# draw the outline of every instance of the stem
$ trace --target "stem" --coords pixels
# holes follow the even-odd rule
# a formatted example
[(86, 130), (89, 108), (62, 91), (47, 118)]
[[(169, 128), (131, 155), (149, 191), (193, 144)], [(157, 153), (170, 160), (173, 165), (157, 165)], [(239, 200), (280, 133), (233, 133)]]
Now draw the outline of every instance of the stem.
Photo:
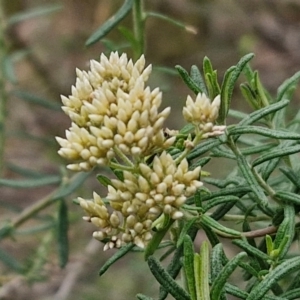
[(143, 0), (136, 0), (134, 1), (133, 12), (133, 26), (135, 38), (137, 45), (134, 50), (134, 56), (135, 60), (139, 58), (145, 51), (145, 22), (144, 14), (143, 9)]
[(5, 81), (4, 66), (4, 62), (6, 55), (5, 31), (4, 8), (3, 0), (0, 0), (0, 176), (2, 175), (4, 166), (4, 155), (5, 133), (5, 124), (6, 110), (7, 94), (5, 88)]

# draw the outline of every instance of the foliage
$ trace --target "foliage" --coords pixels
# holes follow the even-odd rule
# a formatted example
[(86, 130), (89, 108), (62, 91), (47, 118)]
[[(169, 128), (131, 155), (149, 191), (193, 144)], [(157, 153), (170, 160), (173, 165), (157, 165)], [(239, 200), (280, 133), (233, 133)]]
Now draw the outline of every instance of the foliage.
[[(220, 95), (221, 102), (215, 125), (224, 128), (217, 134), (196, 139), (198, 133), (194, 124), (189, 123), (176, 134), (176, 142), (165, 151), (178, 163), (183, 159), (187, 159), (189, 172), (200, 166), (205, 169), (206, 163), (215, 163), (219, 168), (224, 165), (222, 178), (213, 172), (209, 174), (201, 170), (201, 180), (205, 183), (180, 207), (183, 217), (171, 219), (163, 212), (153, 227), (153, 237), (144, 249), (132, 241), (119, 248), (101, 268), (99, 275), (103, 275), (114, 263), (130, 252), (142, 251), (151, 272), (160, 285), (159, 299), (166, 299), (169, 293), (175, 299), (213, 299), (225, 299), (231, 295), (241, 299), (253, 300), (266, 299), (300, 299), (300, 285), (299, 278), (300, 257), (295, 250), (298, 238), (298, 225), (297, 218), (300, 206), (299, 155), (300, 147), (299, 112), (290, 117), (289, 105), (300, 77), (300, 71), (280, 85), (274, 97), (264, 87), (257, 72), (251, 69), (250, 62), (254, 55), (248, 53), (237, 64), (228, 68), (221, 81), (208, 56), (204, 58), (202, 67), (193, 65), (189, 71), (180, 66), (176, 66), (179, 76), (196, 97), (199, 93), (212, 100)], [(31, 228), (31, 230), (48, 230), (37, 250), (32, 262), (25, 264), (17, 260), (5, 250), (0, 250), (0, 259), (14, 272), (32, 281), (38, 280), (46, 261), (50, 241), (55, 237), (57, 241), (60, 266), (64, 267), (67, 263), (69, 246), (67, 233), (70, 227), (66, 198), (82, 186), (89, 174), (83, 172), (70, 176), (65, 169), (58, 175), (33, 174), (28, 170), (18, 169), (19, 173), (25, 176), (25, 180), (0, 179), (0, 185), (16, 188), (29, 188), (52, 184), (58, 185), (57, 189), (19, 214), (16, 218), (1, 225), (0, 238), (14, 237), (17, 228), (26, 221), (37, 216), (41, 211), (50, 206), (57, 211), (41, 223), (43, 228)], [(182, 28), (189, 29), (185, 24), (166, 16), (144, 10), (143, 0), (126, 0), (117, 12), (91, 35), (86, 44), (91, 45), (101, 41), (111, 30), (115, 29), (126, 16), (132, 12), (133, 18), (133, 28), (117, 27), (129, 44), (135, 60), (144, 53), (145, 23), (149, 17), (158, 17)], [(232, 98), (240, 86), (241, 98), (251, 106), (252, 112), (247, 114), (232, 109)], [(58, 106), (25, 92), (15, 91), (24, 99), (55, 110)], [(114, 161), (109, 166), (112, 176), (124, 181), (124, 170)], [(26, 14), (13, 16), (8, 24), (32, 17), (35, 13), (31, 11)], [(105, 187), (113, 185), (111, 179), (101, 174), (96, 177)], [(59, 7), (55, 6), (36, 9), (37, 15), (56, 11)], [(236, 254), (230, 256), (226, 254), (228, 244), (236, 246)], [(143, 162), (151, 166), (156, 153), (147, 156)], [(8, 76), (3, 67), (0, 80), (8, 80)], [(242, 280), (232, 279), (238, 272), (243, 273)], [(3, 84), (0, 88), (4, 101), (7, 97)], [(1, 126), (2, 148), (4, 144), (4, 126)], [(138, 294), (136, 299), (152, 299), (142, 294)], [(4, 123), (5, 104), (1, 112)], [(9, 59), (4, 52), (1, 60)], [(187, 146), (191, 141), (195, 142), (191, 147)], [(202, 244), (195, 251), (195, 245)], [(233, 167), (228, 168), (227, 160)], [(104, 197), (103, 204), (109, 201)], [(3, 149), (0, 159), (3, 161)], [(105, 244), (109, 241), (102, 239)]]

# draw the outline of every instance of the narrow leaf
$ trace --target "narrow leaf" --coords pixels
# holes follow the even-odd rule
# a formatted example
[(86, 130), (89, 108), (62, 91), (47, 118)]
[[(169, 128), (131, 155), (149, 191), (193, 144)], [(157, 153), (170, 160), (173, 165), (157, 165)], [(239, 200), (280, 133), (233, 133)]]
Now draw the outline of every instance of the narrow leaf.
[(180, 233), (179, 237), (177, 241), (176, 247), (178, 248), (184, 241), (186, 239), (187, 233), (193, 225), (198, 218), (199, 217), (195, 217), (185, 222), (184, 223), (183, 227)]
[(240, 237), (241, 235), (241, 233), (237, 231), (230, 228), (224, 226), (210, 217), (206, 215), (202, 215), (201, 218), (201, 223), (205, 224), (206, 226), (210, 226), (217, 234), (222, 236), (225, 237), (231, 237), (229, 238), (236, 237)]
[(228, 129), (228, 134), (229, 136), (233, 135), (250, 134), (256, 134), (272, 138), (279, 139), (281, 139), (300, 140), (300, 134), (294, 133), (294, 132), (275, 130), (266, 128), (258, 126), (236, 126), (236, 127)]
[(220, 297), (227, 281), (229, 277), (237, 267), (242, 259), (243, 259), (248, 255), (244, 252), (240, 252), (231, 260), (226, 264), (222, 270), (218, 275), (215, 280), (211, 288), (211, 300), (216, 300), (220, 299)]
[(137, 294), (136, 297), (138, 300), (155, 300), (153, 298), (146, 296), (142, 294)]
[(68, 218), (68, 208), (64, 200), (61, 200), (59, 204), (58, 220), (57, 233), (58, 248), (60, 267), (64, 268), (68, 261), (69, 253), (68, 227), (69, 223)]
[(14, 95), (21, 99), (26, 101), (43, 107), (49, 109), (56, 111), (61, 111), (61, 105), (60, 103), (49, 100), (42, 98), (30, 93), (29, 93), (25, 91), (17, 90), (13, 92)]
[(262, 155), (253, 161), (252, 166), (254, 167), (266, 161), (279, 157), (281, 157), (289, 155), (300, 152), (300, 145), (295, 146), (287, 147), (286, 147), (283, 149), (280, 147), (273, 148), (273, 149)]
[(200, 71), (196, 65), (192, 65), (190, 72), (190, 75), (192, 79), (200, 89), (202, 93), (204, 93), (208, 96), (206, 87), (205, 83), (203, 79)]
[(23, 265), (12, 256), (8, 253), (2, 249), (0, 247), (0, 261), (14, 271), (18, 273), (22, 273), (24, 270), (24, 269)]
[(196, 146), (187, 156), (187, 159), (190, 160), (197, 158), (201, 155), (215, 147), (216, 147), (223, 143), (221, 140), (217, 139), (209, 139), (205, 141)]
[(235, 202), (239, 200), (239, 197), (233, 196), (221, 196), (213, 199), (203, 206), (203, 211), (205, 212), (214, 207), (220, 204), (232, 202)]
[(280, 190), (276, 192), (275, 197), (279, 199), (288, 203), (293, 203), (299, 205), (300, 203), (300, 195), (290, 192)]
[(176, 300), (189, 300), (191, 299), (189, 295), (183, 288), (179, 286), (176, 282), (169, 274), (160, 264), (155, 257), (151, 256), (149, 256), (147, 261), (151, 272), (164, 289), (168, 291)]
[(110, 179), (107, 177), (101, 174), (97, 174), (97, 180), (105, 187), (109, 186), (107, 185), (113, 186), (113, 185)]
[(229, 94), (229, 86), (230, 88), (229, 82), (231, 78), (232, 74), (236, 69), (236, 68), (237, 67), (233, 66), (226, 71), (224, 75), (223, 80), (221, 87), (221, 103), (219, 111), (219, 113), (217, 121), (218, 124), (225, 124), (225, 122), (229, 109), (229, 107), (230, 99), (228, 98)]
[(102, 276), (109, 268), (112, 265), (118, 260), (128, 253), (134, 246), (134, 244), (132, 243), (128, 243), (128, 244), (122, 247), (111, 257), (107, 260), (101, 268), (99, 272), (99, 276)]
[(227, 94), (226, 99), (227, 100), (226, 104), (226, 108), (225, 108), (223, 113), (225, 117), (227, 116), (230, 105), (233, 92), (235, 84), (240, 75), (244, 68), (247, 64), (254, 56), (254, 54), (250, 53), (241, 58), (237, 65), (236, 66), (235, 70), (232, 73), (229, 80), (228, 81), (228, 87), (226, 87)]
[(23, 21), (30, 20), (37, 17), (41, 17), (62, 10), (63, 6), (60, 4), (51, 4), (49, 5), (44, 5), (36, 7), (32, 9), (27, 10), (20, 13), (17, 13), (10, 17), (7, 22), (7, 25), (11, 25), (10, 26)]
[(280, 281), (282, 279), (283, 279), (289, 274), (300, 269), (300, 257), (293, 257), (295, 258), (287, 259), (284, 261), (279, 265), (271, 270), (264, 278), (261, 282), (254, 287), (247, 298), (247, 300), (257, 300), (262, 299), (265, 295), (272, 287), (274, 285)]
[(280, 86), (277, 91), (277, 94), (276, 101), (281, 101), (283, 98), (286, 92), (295, 85), (296, 85), (300, 78), (300, 71), (299, 71), (296, 73), (290, 78), (284, 81)]
[(53, 196), (53, 200), (57, 200), (58, 199), (63, 198), (69, 195), (82, 185), (86, 179), (87, 179), (90, 174), (90, 172), (81, 172), (76, 174), (69, 179), (62, 182), (62, 184), (59, 188), (54, 194)]
[(28, 179), (20, 180), (22, 179), (15, 179), (17, 180), (9, 179), (0, 179), (0, 186), (4, 186), (14, 188), (34, 188), (48, 185), (52, 185), (57, 184), (61, 182), (61, 176), (53, 175), (47, 175), (40, 178)]
[(182, 67), (178, 65), (175, 66), (180, 76), (188, 87), (197, 95), (197, 94), (202, 92), (201, 88), (197, 85), (197, 84), (190, 76), (186, 70)]
[(89, 46), (97, 42), (107, 34), (115, 27), (128, 15), (132, 8), (134, 1), (135, 0), (125, 0), (123, 4), (119, 10), (110, 18), (103, 24), (90, 36), (86, 42), (86, 46)]
[(209, 248), (208, 243), (207, 241), (203, 241), (200, 251), (200, 263), (201, 261), (200, 268), (199, 279), (200, 297), (199, 299), (209, 300), (210, 298), (209, 277), (210, 272), (209, 255)]
[(238, 126), (243, 126), (250, 125), (254, 123), (268, 115), (277, 111), (283, 108), (289, 104), (291, 102), (287, 99), (282, 100), (284, 101), (278, 102), (277, 102), (268, 106), (255, 111), (252, 113), (248, 115), (242, 120), (239, 122)]
[(242, 240), (241, 240), (236, 239), (232, 241), (233, 244), (239, 247), (245, 251), (245, 252), (254, 257), (259, 258), (265, 261), (268, 261), (270, 258), (267, 254), (252, 246), (247, 242)]
[(194, 248), (193, 243), (191, 239), (187, 234), (184, 238), (184, 250), (183, 263), (186, 279), (188, 290), (192, 300), (197, 300), (196, 293), (196, 287), (194, 271)]
[(144, 253), (144, 257), (146, 261), (150, 255), (154, 254), (154, 253), (160, 244), (162, 240), (166, 234), (169, 230), (169, 229), (172, 225), (174, 221), (175, 220), (170, 220), (168, 224), (162, 229), (156, 232), (146, 247)]

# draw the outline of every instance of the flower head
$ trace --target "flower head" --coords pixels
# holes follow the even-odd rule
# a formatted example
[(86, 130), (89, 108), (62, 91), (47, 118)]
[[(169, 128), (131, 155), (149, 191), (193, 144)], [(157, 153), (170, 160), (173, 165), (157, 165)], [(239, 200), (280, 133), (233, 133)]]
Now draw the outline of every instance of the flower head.
[(64, 157), (75, 162), (67, 167), (73, 170), (90, 170), (93, 166), (105, 164), (116, 155), (116, 147), (125, 155), (133, 156), (148, 155), (156, 148), (166, 148), (174, 142), (175, 138), (165, 139), (163, 132), (163, 124), (170, 112), (170, 107), (158, 112), (162, 99), (162, 95), (158, 88), (152, 90), (145, 85), (151, 72), (151, 65), (145, 68), (145, 60), (143, 55), (134, 65), (132, 60), (128, 60), (126, 54), (120, 55), (116, 52), (111, 54), (109, 58), (102, 54), (99, 62), (92, 59), (89, 72), (77, 70), (77, 76), (76, 85), (72, 87), (72, 94), (68, 97), (62, 96), (63, 110), (70, 118), (72, 122), (71, 126), (66, 133), (66, 139), (57, 136), (57, 140), (61, 147), (59, 154)]
[(220, 95), (216, 96), (212, 102), (210, 100), (205, 93), (199, 93), (194, 101), (189, 95), (187, 98), (186, 105), (183, 109), (183, 115), (185, 120), (193, 124), (201, 130), (206, 136), (210, 136), (222, 134), (225, 128), (224, 126), (213, 126), (218, 116), (221, 101), (220, 99)]
[[(190, 172), (188, 169), (188, 163), (185, 159), (177, 166), (171, 155), (164, 152), (159, 156), (155, 156), (152, 166), (140, 163), (136, 174), (128, 172), (124, 172), (124, 180), (112, 180), (112, 185), (108, 186), (108, 193), (107, 198), (111, 207), (113, 210), (111, 214), (108, 211), (100, 197), (94, 193), (94, 201), (80, 199), (80, 204), (89, 216), (86, 220), (90, 221), (100, 229), (93, 235), (100, 240), (109, 238), (107, 249), (125, 243), (132, 242), (141, 247), (144, 247), (152, 237), (152, 230), (153, 222), (162, 214), (168, 215), (175, 220), (184, 216), (180, 209), (188, 197), (195, 193), (196, 189), (203, 185), (199, 179), (200, 175), (200, 166)], [(113, 243), (111, 239), (119, 242)]]

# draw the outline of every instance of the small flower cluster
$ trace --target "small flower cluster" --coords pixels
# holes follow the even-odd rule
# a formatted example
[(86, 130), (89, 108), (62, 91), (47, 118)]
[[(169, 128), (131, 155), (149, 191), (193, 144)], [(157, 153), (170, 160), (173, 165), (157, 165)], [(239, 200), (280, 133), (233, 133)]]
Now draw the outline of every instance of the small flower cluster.
[[(170, 112), (170, 107), (158, 112), (163, 98), (158, 88), (152, 90), (145, 85), (151, 72), (151, 66), (145, 67), (145, 60), (143, 56), (134, 64), (125, 54), (112, 53), (109, 58), (102, 54), (99, 62), (92, 60), (88, 72), (77, 70), (77, 78), (76, 85), (72, 87), (72, 94), (68, 97), (62, 96), (63, 110), (70, 118), (72, 122), (71, 127), (66, 132), (66, 139), (57, 137), (57, 141), (62, 146), (58, 152), (61, 156), (75, 162), (68, 165), (69, 169), (77, 171), (86, 171), (97, 165), (107, 165), (122, 170), (123, 179), (112, 179), (108, 187), (108, 194), (105, 201), (95, 192), (92, 200), (79, 199), (80, 204), (87, 214), (84, 219), (94, 224), (99, 229), (92, 234), (96, 239), (106, 242), (104, 250), (123, 245), (130, 242), (142, 248), (152, 239), (152, 228), (158, 225), (160, 216), (167, 216), (175, 220), (183, 217), (182, 206), (188, 197), (193, 195), (203, 184), (200, 180), (200, 167), (190, 170), (185, 156), (192, 147), (187, 147), (181, 156), (174, 160), (172, 156), (165, 151), (174, 143), (176, 136), (173, 131), (163, 131), (163, 124)], [(217, 119), (220, 103), (220, 97), (216, 96), (212, 104), (205, 94), (198, 94), (195, 103), (189, 95), (183, 111), (184, 118), (198, 128), (198, 141), (202, 138), (221, 134), (226, 127), (213, 125)], [(152, 163), (146, 163), (148, 157), (153, 157)], [(123, 161), (125, 165), (121, 165), (119, 161)]]
[(203, 133), (202, 137), (205, 138), (211, 136), (215, 136), (223, 134), (226, 127), (224, 126), (218, 126), (214, 124), (218, 116), (220, 105), (221, 100), (220, 95), (216, 96), (212, 103), (205, 93), (199, 93), (197, 96), (195, 102), (189, 95), (187, 98), (186, 105), (183, 109), (183, 115), (186, 121), (195, 125), (198, 129), (202, 131)]
[(191, 171), (188, 170), (188, 162), (184, 158), (178, 166), (177, 165), (170, 154), (164, 152), (159, 156), (155, 156), (152, 166), (142, 163), (138, 165), (137, 173), (134, 174), (130, 172), (124, 171), (124, 180), (112, 180), (112, 185), (108, 185), (108, 193), (107, 198), (113, 211), (110, 215), (103, 201), (98, 195), (94, 193), (94, 201), (88, 200), (80, 199), (80, 204), (89, 216), (84, 218), (100, 228), (100, 231), (96, 231), (93, 236), (100, 240), (110, 238), (104, 249), (118, 247), (124, 243), (132, 242), (143, 249), (152, 237), (151, 231), (153, 223), (162, 213), (169, 216), (174, 220), (181, 218), (183, 214), (180, 208), (185, 202), (188, 197), (194, 194), (197, 189), (204, 184), (199, 180), (200, 174), (200, 166)]
[(88, 171), (96, 165), (104, 165), (116, 155), (116, 151), (120, 150), (123, 154), (136, 157), (149, 155), (157, 148), (167, 148), (174, 142), (175, 138), (165, 139), (162, 128), (163, 124), (170, 112), (169, 107), (160, 112), (158, 110), (161, 104), (162, 96), (158, 88), (151, 91), (145, 84), (151, 72), (151, 64), (144, 70), (145, 60), (143, 55), (135, 64), (124, 54), (120, 56), (116, 52), (111, 54), (109, 58), (102, 54), (99, 62), (92, 60), (90, 64), (90, 71), (86, 72), (77, 69), (77, 76), (76, 85), (72, 87), (72, 95), (68, 97), (62, 96), (63, 109), (72, 121), (70, 129), (66, 131), (66, 139), (58, 137), (56, 138), (61, 147), (59, 154), (63, 157), (76, 162), (68, 165), (69, 169), (77, 171)]

